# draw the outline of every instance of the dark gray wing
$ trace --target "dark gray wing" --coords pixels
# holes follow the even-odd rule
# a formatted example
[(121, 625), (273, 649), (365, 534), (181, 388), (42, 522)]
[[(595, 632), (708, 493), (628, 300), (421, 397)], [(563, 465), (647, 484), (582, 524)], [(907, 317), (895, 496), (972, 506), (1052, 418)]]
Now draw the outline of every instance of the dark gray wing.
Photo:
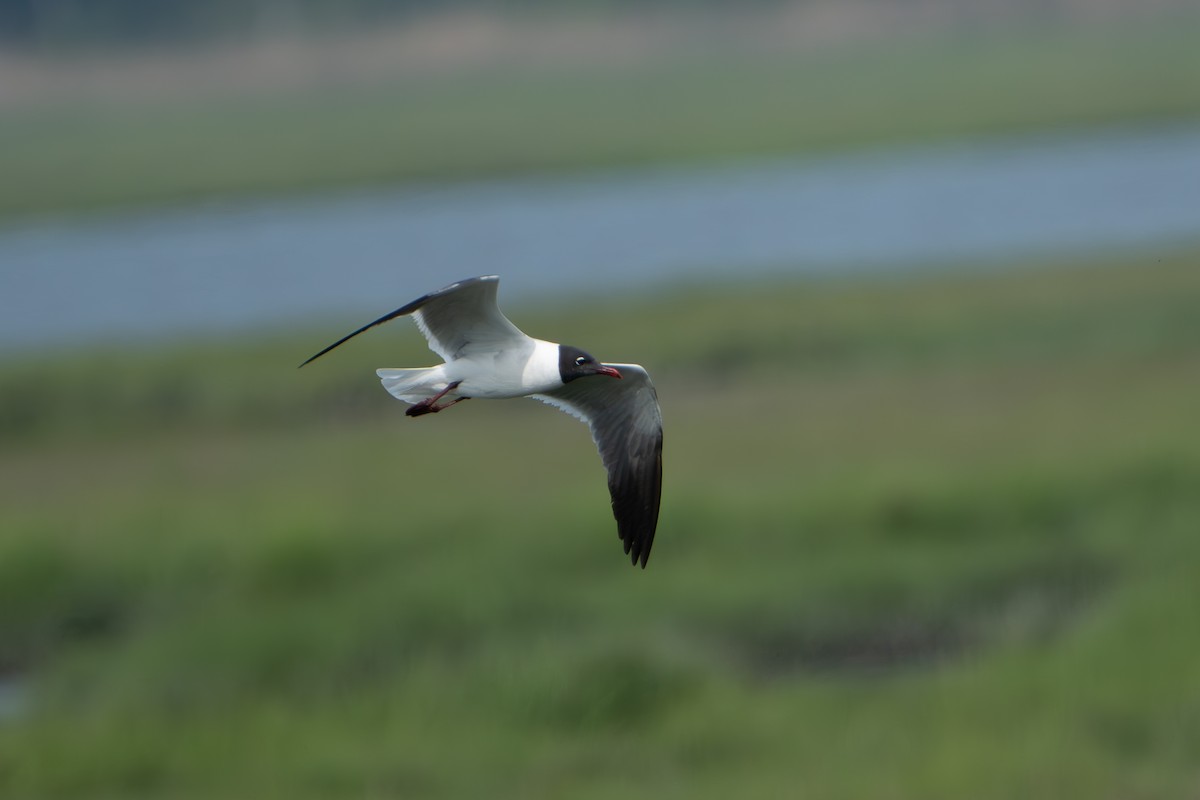
[(351, 333), (314, 355), (299, 366), (304, 366), (357, 335), (373, 327), (398, 317), (411, 314), (433, 351), (447, 361), (458, 358), (476, 348), (495, 350), (520, 345), (529, 339), (500, 312), (497, 303), (498, 275), (465, 279), (423, 296)]
[(632, 563), (645, 567), (655, 535), (661, 500), (663, 438), (661, 413), (654, 387), (646, 371), (637, 364), (609, 364), (623, 374), (621, 380), (603, 376), (594, 376), (577, 379), (550, 393), (533, 395), (537, 400), (556, 406), (588, 424), (607, 472), (613, 511), (626, 554), (631, 555)]

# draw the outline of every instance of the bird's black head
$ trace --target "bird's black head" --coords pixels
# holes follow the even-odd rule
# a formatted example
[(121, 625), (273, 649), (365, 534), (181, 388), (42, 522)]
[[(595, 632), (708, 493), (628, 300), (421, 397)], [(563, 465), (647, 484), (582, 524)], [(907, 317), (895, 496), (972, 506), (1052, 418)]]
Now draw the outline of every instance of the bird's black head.
[(589, 354), (577, 348), (565, 345), (559, 345), (559, 365), (560, 377), (564, 384), (579, 378), (594, 375), (605, 375), (610, 377), (621, 378), (620, 372), (614, 368), (602, 364)]

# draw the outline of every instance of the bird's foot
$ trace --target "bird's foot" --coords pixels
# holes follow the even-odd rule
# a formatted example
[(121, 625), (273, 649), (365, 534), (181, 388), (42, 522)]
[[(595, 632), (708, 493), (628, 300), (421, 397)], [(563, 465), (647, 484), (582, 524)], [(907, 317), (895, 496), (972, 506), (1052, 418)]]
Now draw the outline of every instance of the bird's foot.
[(448, 393), (458, 387), (461, 381), (455, 381), (433, 397), (427, 398), (409, 407), (405, 412), (406, 416), (415, 417), (430, 413), (436, 413), (469, 398), (465, 397), (459, 397), (439, 406), (436, 402)]
[(405, 411), (406, 416), (415, 417), (430, 413), (436, 413), (439, 409), (427, 399), (409, 407)]
[(405, 412), (406, 416), (414, 417), (432, 413), (436, 413), (452, 406), (459, 402), (471, 398), (461, 397), (441, 405), (434, 403), (432, 398), (421, 401), (409, 407)]

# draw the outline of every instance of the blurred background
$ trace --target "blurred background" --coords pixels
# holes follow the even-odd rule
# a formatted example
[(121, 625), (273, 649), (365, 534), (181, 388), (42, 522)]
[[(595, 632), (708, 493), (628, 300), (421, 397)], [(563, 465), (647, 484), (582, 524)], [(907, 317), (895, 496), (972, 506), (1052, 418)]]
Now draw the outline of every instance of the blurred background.
[[(0, 795), (7, 797), (615, 797), (1174, 798), (1200, 795), (1200, 236), (1200, 14), (1189, 0), (758, 0), (737, 5), (698, 1), (0, 0)], [(658, 538), (647, 571), (630, 569), (614, 531), (602, 469), (583, 425), (528, 400), (470, 405), (414, 421), (376, 383), (374, 368), (435, 363), (414, 326), (399, 320), (298, 371), (294, 365), (358, 325), (455, 279), (498, 272), (502, 307), (525, 332), (647, 367), (657, 382), (666, 425), (665, 488)]]

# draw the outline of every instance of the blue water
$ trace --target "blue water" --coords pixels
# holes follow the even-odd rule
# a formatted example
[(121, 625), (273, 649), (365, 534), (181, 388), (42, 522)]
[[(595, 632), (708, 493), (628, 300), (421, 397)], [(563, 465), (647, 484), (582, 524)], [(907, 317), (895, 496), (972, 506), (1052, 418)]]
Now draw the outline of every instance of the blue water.
[(372, 316), (463, 276), (501, 273), (503, 301), (561, 296), (587, 287), (614, 295), (711, 277), (862, 273), (932, 265), (951, 269), (1031, 256), (1150, 247), (1200, 240), (1200, 124), (1001, 139), (824, 157), (745, 161), (713, 167), (645, 168), (549, 178), (354, 192), (43, 222), (20, 228), (0, 228), (0, 344), (9, 349), (236, 328), (315, 315)]
[(30, 701), (30, 691), (26, 683), (18, 676), (0, 676), (0, 725), (10, 722), (19, 718), (27, 712)]

